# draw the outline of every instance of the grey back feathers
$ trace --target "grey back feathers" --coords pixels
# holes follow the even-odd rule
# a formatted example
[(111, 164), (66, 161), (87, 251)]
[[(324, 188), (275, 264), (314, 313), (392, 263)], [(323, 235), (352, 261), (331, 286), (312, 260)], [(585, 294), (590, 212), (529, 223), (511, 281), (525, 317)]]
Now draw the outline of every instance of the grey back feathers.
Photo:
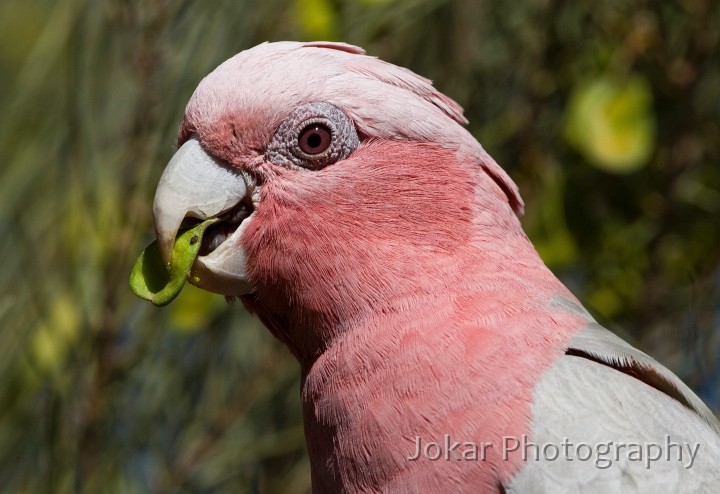
[(561, 493), (720, 493), (720, 424), (704, 403), (670, 371), (649, 356), (636, 349), (595, 322), (585, 310), (573, 302), (564, 299), (557, 302), (565, 309), (587, 317), (589, 322), (569, 343), (567, 352), (544, 375), (534, 392), (532, 431), (527, 441), (533, 443), (526, 448), (527, 460), (519, 472), (506, 487), (506, 492), (515, 494), (544, 492)]

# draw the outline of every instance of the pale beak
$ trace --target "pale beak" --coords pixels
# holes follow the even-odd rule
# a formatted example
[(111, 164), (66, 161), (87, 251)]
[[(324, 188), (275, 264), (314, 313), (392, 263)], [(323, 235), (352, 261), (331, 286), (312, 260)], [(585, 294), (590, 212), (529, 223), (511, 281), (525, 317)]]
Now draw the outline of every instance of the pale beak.
[[(253, 186), (248, 176), (216, 159), (204, 150), (197, 139), (193, 138), (183, 144), (169, 162), (160, 179), (154, 200), (153, 211), (157, 239), (164, 262), (170, 263), (174, 242), (183, 221), (187, 217), (203, 220), (227, 214), (250, 197)], [(212, 252), (195, 260), (190, 281), (202, 288), (227, 295), (242, 295), (250, 291), (245, 274), (245, 255), (239, 243), (240, 233), (249, 218), (243, 218), (236, 230), (228, 235)], [(208, 234), (212, 234), (212, 230), (208, 229)]]

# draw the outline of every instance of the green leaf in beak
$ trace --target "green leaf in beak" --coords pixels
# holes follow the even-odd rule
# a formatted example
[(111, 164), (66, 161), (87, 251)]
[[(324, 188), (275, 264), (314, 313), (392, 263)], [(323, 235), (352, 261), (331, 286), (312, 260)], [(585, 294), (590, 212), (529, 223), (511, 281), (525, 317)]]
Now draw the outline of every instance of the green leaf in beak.
[(172, 259), (170, 265), (166, 266), (162, 259), (157, 241), (152, 243), (141, 253), (132, 270), (130, 278), (130, 286), (134, 294), (141, 298), (149, 301), (157, 306), (163, 306), (168, 304), (177, 297), (186, 282), (193, 264), (199, 252), (203, 235), (209, 226), (219, 221), (219, 218), (211, 218), (182, 233), (177, 237), (173, 247)]

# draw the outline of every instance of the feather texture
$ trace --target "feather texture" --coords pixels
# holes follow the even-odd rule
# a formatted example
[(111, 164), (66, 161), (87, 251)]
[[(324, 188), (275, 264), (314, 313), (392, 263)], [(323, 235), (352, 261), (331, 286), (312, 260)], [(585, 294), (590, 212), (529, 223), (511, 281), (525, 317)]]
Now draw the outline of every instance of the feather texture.
[[(188, 104), (178, 142), (195, 138), (213, 159), (242, 171), (253, 191), (254, 211), (231, 237), (242, 254), (242, 281), (252, 289), (241, 299), (294, 354), (301, 364), (303, 413), (315, 493), (640, 492), (671, 485), (675, 492), (706, 492), (718, 480), (719, 444), (717, 422), (703, 403), (667, 369), (597, 325), (572, 295), (546, 267), (523, 232), (518, 217), (524, 207), (516, 185), (461, 125), (466, 122), (460, 106), (413, 72), (365, 55), (361, 48), (341, 43), (283, 43), (266, 43), (228, 59), (202, 81)], [(650, 470), (627, 458), (603, 469), (578, 461), (528, 461), (521, 450), (505, 451), (506, 440), (526, 437), (533, 442), (657, 442), (667, 435), (685, 443), (703, 442), (692, 469), (668, 461)], [(352, 153), (332, 163), (310, 169), (273, 162), (268, 146), (296, 108), (328, 108), (331, 104), (354, 124)], [(413, 456), (417, 446), (432, 444), (441, 450), (446, 441), (485, 446), (479, 458)], [(277, 142), (286, 143), (292, 136), (282, 134)]]
[(536, 462), (532, 447), (528, 453), (529, 459), (506, 489), (508, 493), (534, 493), (601, 494), (610, 492), (635, 493), (662, 492), (682, 494), (693, 493), (715, 493), (720, 485), (720, 441), (715, 430), (699, 415), (666, 394), (625, 373), (582, 357), (566, 355), (560, 358), (539, 382), (534, 395), (531, 441), (539, 446), (570, 444), (567, 462), (564, 450), (557, 459), (547, 460), (554, 456), (554, 449), (548, 448), (551, 455), (538, 454)]

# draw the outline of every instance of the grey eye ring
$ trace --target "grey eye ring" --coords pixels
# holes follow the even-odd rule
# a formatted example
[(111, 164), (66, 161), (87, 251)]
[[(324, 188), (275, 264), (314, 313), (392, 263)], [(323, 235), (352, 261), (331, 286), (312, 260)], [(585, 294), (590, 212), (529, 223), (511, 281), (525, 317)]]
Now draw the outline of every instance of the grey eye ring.
[(273, 164), (290, 168), (316, 171), (348, 157), (359, 145), (360, 141), (353, 123), (338, 107), (326, 102), (313, 102), (296, 107), (278, 126), (266, 150), (266, 158)]

